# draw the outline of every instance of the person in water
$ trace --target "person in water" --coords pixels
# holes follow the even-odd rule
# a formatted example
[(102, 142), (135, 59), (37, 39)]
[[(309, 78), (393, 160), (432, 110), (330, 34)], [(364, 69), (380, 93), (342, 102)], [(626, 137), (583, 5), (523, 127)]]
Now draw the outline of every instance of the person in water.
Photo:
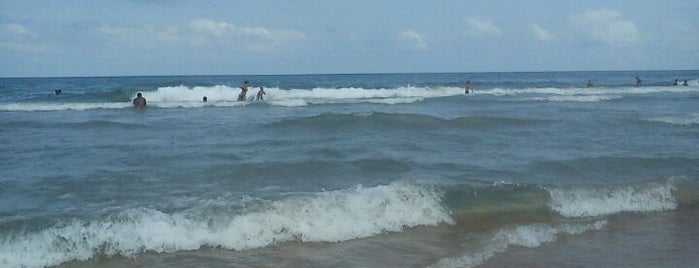
[(688, 86), (688, 80), (684, 80), (683, 86)]
[(145, 109), (146, 107), (146, 99), (143, 97), (142, 96), (141, 92), (137, 93), (137, 97), (133, 99), (133, 102), (134, 108), (139, 109)]
[(205, 95), (202, 100), (203, 100), (204, 104), (205, 103), (209, 100), (208, 99)]
[(468, 93), (472, 92), (472, 88), (470, 80), (467, 80), (465, 87), (465, 94), (470, 94)]
[(264, 95), (267, 93), (265, 92), (263, 87), (260, 87), (259, 90), (256, 95), (257, 100), (259, 101), (263, 100), (263, 95)]
[(56, 96), (61, 95), (62, 94), (62, 90), (61, 89), (57, 89), (54, 91)]
[(673, 86), (677, 86), (678, 84), (678, 79), (675, 79), (673, 83)]
[(238, 97), (238, 101), (245, 101), (246, 99), (246, 95), (248, 90), (248, 86), (249, 82), (248, 81), (244, 81), (243, 85), (241, 87), (241, 92)]
[(587, 87), (589, 88), (593, 87), (593, 84), (591, 80), (588, 80)]
[(642, 82), (640, 78), (639, 77), (635, 77), (636, 81), (636, 85), (634, 86), (639, 87), (640, 87)]

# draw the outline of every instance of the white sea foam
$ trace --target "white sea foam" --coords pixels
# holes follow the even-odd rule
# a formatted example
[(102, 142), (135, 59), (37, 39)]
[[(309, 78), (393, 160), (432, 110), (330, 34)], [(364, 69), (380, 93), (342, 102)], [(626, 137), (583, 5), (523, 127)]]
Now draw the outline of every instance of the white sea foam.
[[(463, 94), (462, 89), (454, 87), (440, 87), (436, 88), (420, 87), (402, 87), (390, 89), (337, 88), (292, 89), (284, 90), (277, 88), (265, 88), (264, 100), (266, 104), (289, 107), (305, 106), (312, 104), (359, 103), (364, 102), (384, 104), (394, 104), (418, 102), (426, 98), (444, 97)], [(222, 85), (215, 86), (197, 86), (193, 87), (181, 86), (173, 86), (161, 87), (153, 91), (140, 91), (147, 100), (149, 107), (170, 108), (193, 108), (209, 106), (220, 107), (229, 107), (244, 106), (252, 102), (247, 101), (241, 102), (237, 100), (241, 88)], [(131, 102), (61, 103), (47, 103), (20, 103), (0, 104), (0, 111), (46, 111), (69, 110), (109, 109), (132, 108)], [(257, 93), (258, 88), (250, 88), (247, 95), (248, 100), (253, 100)], [(203, 97), (207, 97), (207, 102), (203, 102)], [(135, 93), (131, 98), (136, 98)]]
[(532, 248), (537, 247), (556, 240), (558, 235), (576, 235), (588, 231), (601, 230), (607, 223), (604, 219), (593, 223), (583, 224), (577, 224), (567, 223), (556, 226), (552, 226), (545, 224), (535, 224), (527, 225), (501, 230), (491, 237), (486, 246), (477, 252), (473, 253), (467, 253), (461, 256), (442, 259), (429, 267), (474, 267), (483, 263), (496, 254), (504, 252), (511, 246), (520, 246)]
[(551, 198), (549, 205), (550, 208), (565, 217), (593, 217), (622, 212), (641, 212), (671, 210), (677, 208), (677, 203), (673, 194), (675, 188), (673, 181), (669, 181), (663, 184), (659, 184), (624, 186), (612, 186), (601, 188), (589, 188), (549, 189), (549, 193)]
[(146, 251), (157, 252), (169, 252), (197, 249), (204, 246), (241, 250), (263, 247), (290, 240), (306, 242), (318, 241), (335, 242), (377, 235), (383, 232), (398, 232), (407, 227), (452, 223), (449, 213), (440, 203), (441, 193), (433, 187), (407, 182), (396, 182), (389, 185), (367, 188), (359, 186), (354, 188), (293, 197), (257, 206), (256, 210), (234, 215), (210, 215), (202, 217), (201, 210), (167, 213), (147, 208), (128, 210), (105, 219), (90, 221), (75, 220), (39, 231), (8, 233), (0, 235), (0, 267), (39, 267), (55, 265), (72, 260), (88, 260), (97, 254), (133, 256)]
[(666, 123), (670, 124), (681, 125), (694, 125), (699, 124), (699, 113), (694, 113), (690, 114), (681, 116), (670, 116), (660, 117), (648, 119), (649, 121)]
[[(310, 104), (349, 103), (363, 102), (384, 103), (389, 104), (414, 102), (426, 98), (450, 96), (463, 94), (462, 89), (445, 87), (436, 88), (414, 87), (402, 87), (393, 89), (336, 88), (293, 89), (283, 90), (276, 88), (265, 88), (264, 100), (273, 105), (288, 106), (302, 106)], [(176, 102), (180, 103), (193, 102), (200, 102), (205, 95), (210, 102), (235, 102), (241, 89), (225, 86), (201, 87), (190, 88), (183, 86), (176, 87), (162, 87), (152, 92), (143, 92), (144, 96), (151, 102), (158, 103), (165, 103)], [(249, 88), (248, 97), (256, 96), (258, 88)]]
[(564, 96), (557, 95), (552, 96), (542, 97), (533, 97), (528, 100), (541, 101), (567, 102), (598, 102), (621, 98), (621, 96), (613, 95), (562, 95)]
[(556, 87), (540, 88), (506, 89), (500, 88), (478, 90), (474, 91), (479, 94), (487, 94), (499, 96), (512, 95), (541, 94), (542, 95), (563, 95), (567, 96), (596, 95), (611, 95), (620, 96), (632, 94), (669, 93), (699, 92), (699, 87), (691, 86), (687, 87), (681, 86), (650, 86), (646, 87), (606, 87), (584, 88), (554, 88)]
[(131, 103), (11, 103), (9, 104), (0, 104), (0, 111), (47, 111), (70, 110), (79, 110), (102, 109), (121, 109), (129, 107), (133, 107)]
[[(464, 96), (462, 87), (419, 87), (407, 86), (395, 88), (328, 88), (296, 89), (264, 88), (267, 94), (263, 96), (267, 104), (288, 107), (306, 106), (312, 104), (361, 103), (393, 104), (412, 103), (432, 98), (455, 96)], [(476, 89), (472, 95), (514, 96), (525, 98), (516, 100), (591, 102), (597, 102), (610, 100), (633, 94), (643, 94), (667, 92), (683, 93), (688, 92), (699, 92), (698, 85), (686, 86), (614, 87), (578, 88), (532, 88), (510, 89), (499, 88), (489, 89)], [(214, 86), (174, 86), (160, 87), (153, 91), (140, 91), (148, 102), (148, 107), (173, 108), (192, 108), (208, 106), (226, 107), (244, 106), (251, 103), (236, 101), (241, 88), (222, 85)], [(20, 103), (0, 104), (0, 111), (43, 111), (66, 110), (110, 109), (131, 108), (130, 102), (121, 102), (115, 103), (103, 102), (101, 103)], [(248, 100), (253, 99), (259, 88), (250, 88), (247, 95)], [(208, 102), (203, 103), (203, 97), (207, 97)]]

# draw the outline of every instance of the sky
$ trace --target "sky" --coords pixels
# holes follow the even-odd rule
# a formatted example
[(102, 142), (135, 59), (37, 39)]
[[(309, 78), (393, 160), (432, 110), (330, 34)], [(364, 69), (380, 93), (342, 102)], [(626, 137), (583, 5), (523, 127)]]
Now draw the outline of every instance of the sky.
[(552, 0), (436, 0), (432, 1), (320, 0), (190, 0), (123, 0), (119, 1), (37, 0), (0, 0), (0, 77), (113, 76), (146, 75), (212, 75), (469, 72), (594, 71), (621, 70), (699, 70), (699, 0), (628, 0), (578, 1)]

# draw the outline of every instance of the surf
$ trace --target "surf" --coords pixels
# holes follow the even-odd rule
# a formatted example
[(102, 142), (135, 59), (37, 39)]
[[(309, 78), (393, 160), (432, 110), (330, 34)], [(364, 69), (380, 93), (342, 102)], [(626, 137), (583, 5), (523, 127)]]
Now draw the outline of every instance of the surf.
[[(30, 226), (6, 228), (0, 234), (0, 263), (7, 266), (40, 267), (54, 265), (74, 260), (85, 261), (98, 255), (134, 257), (147, 252), (163, 253), (210, 248), (219, 248), (241, 251), (293, 242), (307, 243), (318, 242), (335, 243), (405, 231), (419, 226), (432, 227), (461, 225), (470, 229), (468, 222), (478, 222), (496, 229), (491, 243), (478, 254), (440, 261), (437, 266), (442, 267), (454, 264), (477, 264), (512, 245), (535, 247), (553, 240), (559, 235), (572, 235), (603, 228), (604, 216), (617, 213), (643, 213), (677, 209), (680, 203), (697, 201), (676, 197), (679, 191), (684, 191), (680, 196), (692, 196), (697, 187), (691, 187), (692, 182), (672, 178), (665, 181), (613, 186), (555, 186), (506, 184), (465, 184), (455, 185), (405, 180), (369, 187), (359, 185), (349, 188), (311, 193), (295, 193), (280, 199), (247, 198), (236, 201), (216, 200), (198, 202), (187, 209), (171, 211), (146, 207), (133, 208), (96, 218), (67, 218), (49, 226), (38, 222)], [(517, 215), (541, 214), (540, 223), (528, 223)], [(550, 219), (550, 213), (566, 220), (562, 222)]]
[(397, 182), (373, 187), (358, 186), (346, 189), (299, 195), (281, 200), (247, 203), (244, 209), (234, 214), (207, 214), (218, 209), (197, 207), (177, 212), (167, 212), (147, 207), (130, 209), (99, 219), (67, 219), (46, 228), (13, 228), (0, 234), (0, 263), (12, 267), (41, 267), (54, 265), (73, 260), (86, 260), (99, 255), (113, 256), (118, 255), (132, 257), (145, 252), (163, 253), (198, 249), (204, 247), (245, 250), (269, 246), (289, 241), (312, 242), (337, 242), (373, 236), (388, 232), (399, 232), (406, 228), (424, 225), (431, 226), (453, 223), (447, 211), (439, 202), (441, 193), (437, 188), (405, 182)]

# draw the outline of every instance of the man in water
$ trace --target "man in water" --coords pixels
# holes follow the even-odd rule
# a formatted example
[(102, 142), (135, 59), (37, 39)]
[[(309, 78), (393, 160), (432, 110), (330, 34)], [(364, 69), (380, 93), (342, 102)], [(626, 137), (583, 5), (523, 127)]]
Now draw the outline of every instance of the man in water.
[(469, 94), (469, 92), (472, 92), (472, 89), (470, 80), (467, 80), (465, 87), (465, 94)]
[(639, 77), (635, 77), (636, 81), (636, 87), (640, 87), (641, 86), (641, 82), (642, 82), (640, 78)]
[(587, 87), (589, 88), (593, 87), (593, 84), (591, 80), (588, 80)]
[(259, 101), (263, 100), (263, 95), (264, 95), (267, 93), (265, 92), (263, 87), (260, 87), (258, 92), (256, 96), (258, 101)]
[(145, 109), (146, 107), (146, 99), (143, 97), (142, 96), (141, 92), (137, 93), (137, 97), (133, 99), (133, 104), (135, 109)]
[(249, 82), (248, 81), (244, 81), (243, 86), (241, 86), (241, 92), (238, 97), (238, 101), (245, 101), (246, 99), (246, 94), (248, 90), (248, 86)]

